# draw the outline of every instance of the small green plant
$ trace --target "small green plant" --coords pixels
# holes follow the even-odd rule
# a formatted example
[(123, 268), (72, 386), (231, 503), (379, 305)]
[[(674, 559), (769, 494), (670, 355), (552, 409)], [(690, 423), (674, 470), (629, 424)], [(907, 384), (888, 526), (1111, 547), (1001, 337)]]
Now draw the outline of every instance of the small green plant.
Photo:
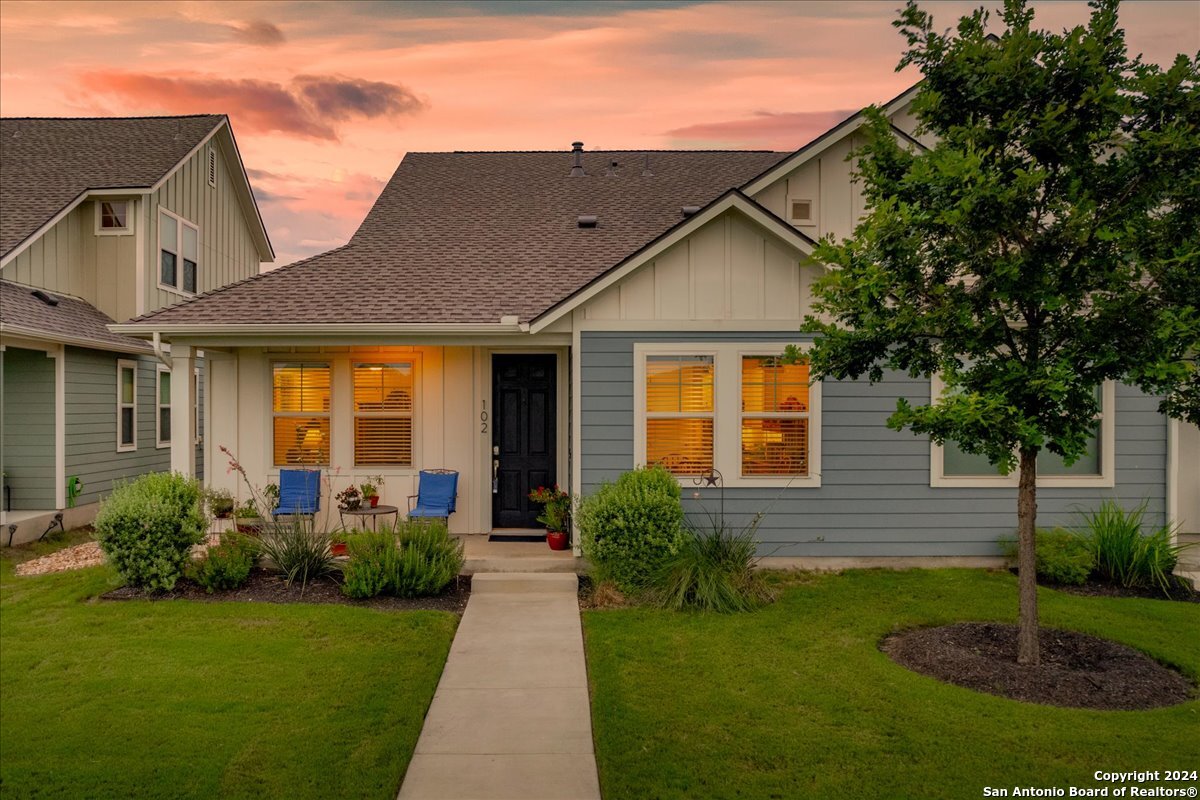
[(172, 590), (188, 561), (192, 547), (204, 540), (207, 522), (202, 509), (201, 488), (198, 482), (175, 473), (149, 473), (129, 482), (119, 484), (102, 504), (95, 522), (96, 535), (101, 548), (127, 585), (151, 591)]
[[(1095, 566), (1095, 557), (1089, 540), (1075, 532), (1060, 528), (1050, 530), (1043, 529), (1037, 530), (1035, 547), (1036, 559), (1036, 572), (1039, 577), (1050, 582), (1066, 585), (1083, 585), (1092, 573)], [(1001, 542), (1010, 558), (1017, 555), (1017, 543), (1014, 538)]]
[(205, 492), (205, 500), (209, 509), (214, 516), (219, 519), (224, 519), (229, 517), (233, 513), (235, 506), (235, 501), (232, 493), (227, 490), (221, 489), (207, 489)]
[(261, 554), (267, 565), (283, 577), (289, 586), (299, 580), (303, 592), (309, 582), (337, 572), (337, 566), (332, 553), (328, 534), (313, 530), (299, 518), (293, 517), (288, 519), (269, 523), (261, 535), (259, 545)]
[(1086, 538), (1093, 552), (1096, 574), (1101, 579), (1126, 588), (1157, 587), (1168, 595), (1174, 582), (1171, 573), (1184, 547), (1173, 543), (1175, 526), (1167, 524), (1143, 534), (1144, 518), (1148, 501), (1144, 501), (1132, 510), (1126, 510), (1114, 500), (1106, 500), (1094, 511), (1083, 513), (1082, 535)]
[(278, 508), (280, 499), (280, 489), (278, 483), (269, 483), (263, 490), (263, 497), (266, 508), (266, 514), (269, 514)]
[(757, 529), (763, 514), (756, 514), (751, 522), (739, 530), (728, 524), (723, 515), (707, 514), (707, 524), (699, 526), (687, 521), (683, 543), (678, 551), (666, 559), (655, 576), (651, 599), (660, 607), (676, 610), (692, 609), (728, 613), (751, 611), (771, 602), (775, 598), (755, 569), (757, 561)]
[(394, 535), (389, 532), (368, 532), (352, 533), (346, 537), (348, 562), (343, 569), (344, 577), (342, 592), (351, 598), (364, 599), (380, 595), (387, 590), (394, 560), (398, 554)]
[(237, 507), (234, 513), (235, 519), (256, 519), (261, 517), (260, 513), (252, 499), (248, 499), (243, 505)]
[(441, 593), (461, 571), (463, 564), (462, 543), (449, 535), (445, 525), (439, 522), (411, 523), (399, 524), (393, 531), (355, 533), (347, 536), (348, 563), (344, 569), (343, 593), (350, 597), (363, 598), (386, 594), (402, 597), (432, 596)]
[(660, 465), (627, 471), (612, 483), (605, 483), (593, 494), (582, 501), (577, 518), (584, 550), (601, 580), (612, 580), (624, 591), (629, 592), (647, 587), (663, 563), (680, 549), (684, 542), (681, 490), (677, 479)]
[(550, 532), (564, 532), (570, 530), (570, 519), (572, 503), (572, 498), (570, 494), (560, 489), (556, 483), (553, 488), (539, 487), (528, 495), (530, 500), (543, 505), (542, 513), (537, 517), (537, 521), (543, 524)]
[(374, 476), (369, 476), (359, 487), (363, 499), (370, 500), (370, 498), (378, 496), (378, 488), (385, 483), (384, 479), (382, 475), (376, 475)]
[(225, 532), (221, 535), (219, 543), (207, 551), (204, 556), (189, 565), (186, 575), (211, 594), (218, 589), (225, 590), (235, 589), (243, 585), (248, 578), (257, 556), (257, 545), (253, 539), (234, 533)]

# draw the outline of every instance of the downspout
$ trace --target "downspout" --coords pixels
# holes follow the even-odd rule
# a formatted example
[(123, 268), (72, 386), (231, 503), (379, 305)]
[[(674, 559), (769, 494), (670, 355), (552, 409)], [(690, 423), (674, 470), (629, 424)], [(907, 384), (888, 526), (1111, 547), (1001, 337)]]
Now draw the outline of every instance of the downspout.
[(169, 368), (173, 368), (173, 362), (170, 356), (164, 351), (161, 339), (161, 334), (157, 331), (152, 334), (152, 345), (155, 357), (161, 363)]

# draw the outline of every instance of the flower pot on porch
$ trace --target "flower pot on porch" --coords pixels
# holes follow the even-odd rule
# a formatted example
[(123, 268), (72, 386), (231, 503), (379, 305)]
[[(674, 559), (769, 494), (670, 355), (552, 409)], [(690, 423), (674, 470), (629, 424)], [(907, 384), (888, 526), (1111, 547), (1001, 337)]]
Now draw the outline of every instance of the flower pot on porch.
[(331, 551), (332, 555), (337, 556), (345, 555), (347, 552), (347, 544), (344, 542), (333, 542), (331, 545)]
[(568, 536), (566, 532), (556, 531), (547, 531), (547, 542), (551, 550), (560, 551), (568, 549), (569, 545)]
[(377, 507), (379, 502), (379, 495), (374, 495), (369, 498), (370, 507), (373, 508)]

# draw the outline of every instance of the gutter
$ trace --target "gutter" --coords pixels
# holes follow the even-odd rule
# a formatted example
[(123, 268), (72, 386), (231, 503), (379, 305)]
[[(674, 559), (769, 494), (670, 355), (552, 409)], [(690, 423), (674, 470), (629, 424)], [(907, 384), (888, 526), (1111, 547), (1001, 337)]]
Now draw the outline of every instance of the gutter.
[(154, 354), (158, 361), (169, 368), (173, 369), (173, 361), (163, 348), (160, 332), (155, 331), (152, 336), (152, 345)]
[(63, 335), (48, 331), (7, 324), (0, 324), (0, 334), (79, 347), (88, 349), (144, 355), (150, 352), (149, 348), (136, 346), (136, 343), (124, 344), (75, 336)]
[(318, 334), (342, 336), (392, 334), (410, 335), (431, 334), (435, 335), (458, 334), (463, 335), (486, 334), (520, 334), (529, 332), (529, 323), (518, 323), (514, 317), (511, 322), (462, 324), (448, 323), (404, 324), (389, 323), (325, 324), (261, 324), (221, 323), (168, 325), (147, 323), (129, 323), (108, 325), (109, 330), (123, 335), (149, 337), (157, 341), (164, 334), (171, 336), (234, 335), (260, 336), (265, 335), (309, 335)]

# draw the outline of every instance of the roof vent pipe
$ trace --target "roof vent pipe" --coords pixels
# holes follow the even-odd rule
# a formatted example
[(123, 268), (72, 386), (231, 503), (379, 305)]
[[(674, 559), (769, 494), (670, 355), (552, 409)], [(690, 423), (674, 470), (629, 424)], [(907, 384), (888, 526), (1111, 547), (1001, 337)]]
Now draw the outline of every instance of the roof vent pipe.
[(582, 164), (583, 142), (577, 141), (572, 143), (573, 161), (573, 165), (570, 171), (570, 177), (582, 177), (586, 175)]

